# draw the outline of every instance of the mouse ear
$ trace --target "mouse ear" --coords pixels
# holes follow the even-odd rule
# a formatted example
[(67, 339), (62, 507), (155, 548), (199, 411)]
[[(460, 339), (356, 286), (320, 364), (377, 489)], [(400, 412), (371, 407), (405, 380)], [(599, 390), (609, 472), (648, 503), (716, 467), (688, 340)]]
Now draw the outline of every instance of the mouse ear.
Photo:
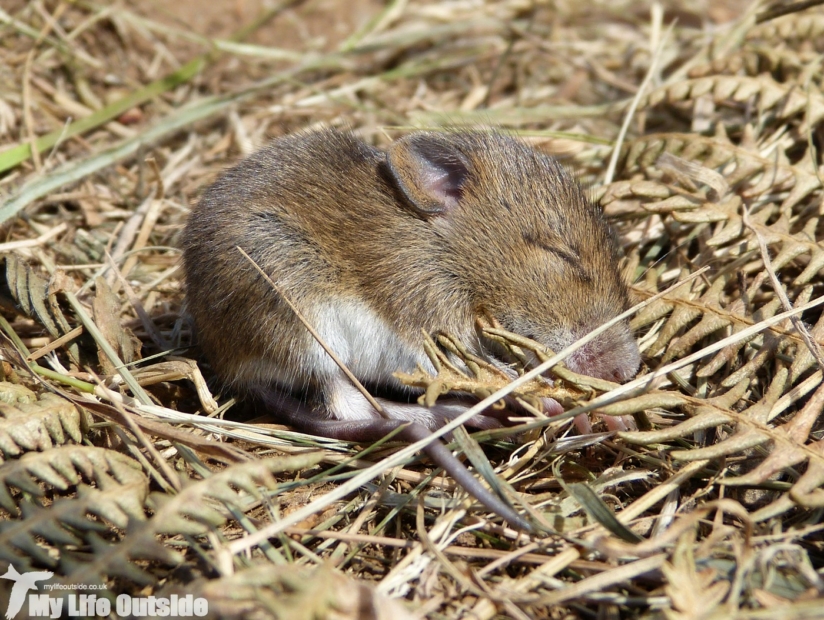
[(446, 136), (438, 133), (416, 133), (405, 137), (392, 144), (387, 152), (387, 163), (392, 180), (412, 206), (423, 216), (431, 216), (444, 214), (457, 205), (462, 197), (464, 183), (469, 175), (469, 166), (466, 158)]

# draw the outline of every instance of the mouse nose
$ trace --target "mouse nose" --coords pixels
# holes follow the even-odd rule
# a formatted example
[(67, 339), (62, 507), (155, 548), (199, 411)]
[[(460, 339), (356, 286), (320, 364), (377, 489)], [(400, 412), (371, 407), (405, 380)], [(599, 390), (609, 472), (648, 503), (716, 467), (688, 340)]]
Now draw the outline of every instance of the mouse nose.
[(620, 369), (616, 367), (606, 372), (603, 378), (610, 381), (614, 382), (619, 383), (623, 381), (622, 373)]
[(604, 378), (617, 383), (622, 383), (632, 378), (637, 373), (637, 366), (615, 366), (605, 374)]
[(623, 383), (632, 378), (637, 370), (637, 366), (611, 365), (600, 364), (601, 360), (596, 360), (589, 363), (567, 364), (573, 371), (599, 378), (616, 383)]
[(628, 329), (620, 329), (606, 332), (577, 351), (567, 360), (567, 366), (573, 371), (618, 383), (622, 383), (634, 377), (640, 365), (640, 353), (634, 340), (629, 333)]

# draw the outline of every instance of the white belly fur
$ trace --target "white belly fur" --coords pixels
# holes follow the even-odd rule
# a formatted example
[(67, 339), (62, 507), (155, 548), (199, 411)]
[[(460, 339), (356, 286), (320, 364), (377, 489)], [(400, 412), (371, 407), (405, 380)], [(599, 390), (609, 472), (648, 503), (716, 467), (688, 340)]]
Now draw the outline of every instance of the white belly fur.
[[(325, 344), (361, 382), (394, 387), (404, 387), (392, 376), (395, 371), (414, 372), (418, 364), (434, 375), (434, 368), (424, 352), (422, 340), (414, 345), (404, 340), (380, 317), (362, 302), (349, 300), (325, 303), (306, 314), (308, 320)], [(270, 389), (276, 386), (290, 390), (302, 391), (309, 387), (309, 378), (313, 376), (318, 380), (328, 407), (327, 415), (333, 418), (349, 420), (371, 418), (377, 414), (344, 374), (330, 356), (307, 330), (303, 340), (291, 344), (291, 353), (285, 365), (274, 362), (274, 357), (248, 358), (236, 367), (236, 385), (254, 389)], [(433, 413), (418, 405), (394, 404), (387, 401), (384, 406), (391, 417), (425, 423), (432, 427)], [(277, 342), (277, 333), (269, 337), (270, 342)], [(290, 346), (282, 342), (278, 346)]]
[[(423, 349), (423, 342), (410, 343), (401, 338), (391, 326), (362, 302), (351, 300), (340, 300), (324, 304), (311, 313), (313, 325), (325, 343), (352, 372), (361, 381), (381, 384), (398, 385), (391, 373), (398, 371), (414, 372), (418, 364), (430, 371), (435, 372)], [(309, 360), (315, 368), (323, 369), (324, 373), (337, 373), (337, 365), (313, 338), (310, 347)]]

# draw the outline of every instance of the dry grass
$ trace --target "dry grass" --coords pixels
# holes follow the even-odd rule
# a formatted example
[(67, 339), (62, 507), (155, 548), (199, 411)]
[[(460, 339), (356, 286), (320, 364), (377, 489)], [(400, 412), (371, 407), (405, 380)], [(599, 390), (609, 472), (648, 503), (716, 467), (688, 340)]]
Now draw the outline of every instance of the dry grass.
[[(63, 583), (108, 584), (110, 593), (206, 596), (214, 617), (364, 617), (371, 604), (377, 617), (477, 618), (512, 617), (821, 618), (824, 490), (824, 314), (824, 220), (822, 176), (824, 12), (816, 7), (756, 24), (757, 4), (670, 2), (650, 7), (635, 3), (497, 1), (285, 2), (257, 13), (258, 3), (105, 4), (36, 0), (0, 9), (0, 168), (0, 212), (8, 289), (3, 296), (0, 428), (0, 560), (22, 571), (47, 568)], [(641, 307), (631, 318), (646, 362), (639, 379), (621, 387), (561, 374), (568, 415), (501, 431), (454, 436), (479, 470), (548, 522), (555, 532), (528, 538), (482, 517), (459, 489), (396, 446), (361, 447), (302, 435), (273, 424), (242, 422), (239, 408), (209, 390), (209, 369), (197, 358), (181, 308), (182, 295), (176, 239), (190, 206), (219, 171), (273, 137), (318, 124), (349, 126), (381, 146), (410, 128), (460, 124), (500, 126), (567, 160), (616, 224), (627, 254), (626, 269)], [(506, 388), (528, 403), (545, 387), (527, 379), (514, 388), (482, 364), (468, 377), (445, 365), (438, 377), (409, 377), (432, 393), (457, 385), (482, 397)], [(594, 409), (610, 415), (636, 415), (640, 431), (579, 437), (569, 430), (569, 416)], [(534, 344), (493, 330), (518, 355)]]

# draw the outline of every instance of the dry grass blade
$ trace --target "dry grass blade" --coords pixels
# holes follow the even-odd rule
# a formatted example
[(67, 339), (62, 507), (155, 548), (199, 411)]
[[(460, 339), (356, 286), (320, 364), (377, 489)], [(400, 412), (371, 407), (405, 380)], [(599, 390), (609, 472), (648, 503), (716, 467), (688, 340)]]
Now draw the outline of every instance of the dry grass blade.
[(321, 337), (312, 325), (300, 311), (292, 302), (286, 294), (254, 261), (241, 247), (235, 248), (241, 253), (264, 278), (267, 282), (287, 304), (307, 330), (352, 383), (363, 395), (372, 407), (382, 416), (388, 419), (388, 417), (381, 406), (349, 369)]
[(759, 14), (756, 19), (756, 23), (763, 23), (785, 15), (803, 11), (810, 8), (824, 4), (821, 0), (808, 0), (791, 3), (775, 3)]

